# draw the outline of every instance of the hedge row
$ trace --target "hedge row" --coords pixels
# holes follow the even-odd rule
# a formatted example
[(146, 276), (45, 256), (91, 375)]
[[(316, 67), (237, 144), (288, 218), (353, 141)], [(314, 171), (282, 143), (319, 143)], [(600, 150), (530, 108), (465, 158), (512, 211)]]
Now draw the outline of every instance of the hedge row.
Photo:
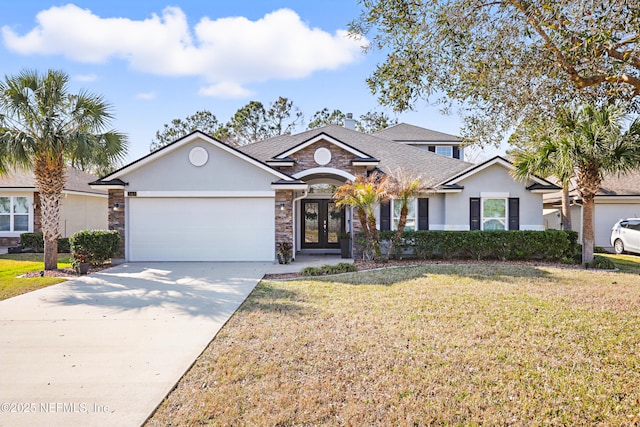
[[(44, 239), (42, 233), (22, 233), (20, 236), (20, 245), (26, 248), (32, 248), (34, 252), (39, 253), (44, 253)], [(69, 253), (70, 251), (69, 238), (58, 238), (58, 253)]]
[[(429, 231), (405, 231), (394, 257), (412, 257), (422, 259), (465, 259), (530, 260), (535, 259), (558, 260), (565, 258), (573, 258), (579, 250), (577, 233), (572, 231), (548, 230), (542, 231)], [(384, 231), (380, 233), (381, 244), (384, 251), (395, 231)]]
[(117, 231), (95, 230), (83, 230), (75, 233), (69, 238), (71, 250), (76, 261), (81, 262), (87, 262), (93, 265), (100, 265), (114, 257), (119, 248), (120, 237)]

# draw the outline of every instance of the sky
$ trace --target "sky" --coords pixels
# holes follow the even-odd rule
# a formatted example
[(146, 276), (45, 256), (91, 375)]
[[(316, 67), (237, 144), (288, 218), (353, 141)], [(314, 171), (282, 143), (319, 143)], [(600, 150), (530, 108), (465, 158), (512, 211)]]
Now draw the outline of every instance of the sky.
[(303, 131), (314, 113), (326, 107), (359, 116), (373, 110), (386, 113), (400, 121), (455, 135), (459, 134), (462, 121), (456, 114), (444, 115), (435, 107), (423, 102), (417, 104), (414, 111), (398, 115), (380, 105), (367, 86), (366, 79), (385, 58), (381, 52), (364, 53), (362, 47), (368, 40), (357, 40), (347, 34), (347, 23), (359, 15), (360, 7), (356, 0), (218, 0), (214, 1), (190, 0), (134, 0), (84, 1), (0, 0), (0, 77), (15, 75), (25, 69), (45, 72), (49, 69), (62, 70), (70, 76), (71, 92), (84, 90), (101, 95), (112, 104), (114, 115), (113, 127), (129, 136), (127, 163), (146, 155), (156, 132), (173, 119), (184, 118), (201, 110), (209, 110), (222, 122), (227, 122), (237, 110), (251, 101), (261, 101), (266, 107), (280, 96), (289, 98), (305, 115), (305, 125), (298, 130)]

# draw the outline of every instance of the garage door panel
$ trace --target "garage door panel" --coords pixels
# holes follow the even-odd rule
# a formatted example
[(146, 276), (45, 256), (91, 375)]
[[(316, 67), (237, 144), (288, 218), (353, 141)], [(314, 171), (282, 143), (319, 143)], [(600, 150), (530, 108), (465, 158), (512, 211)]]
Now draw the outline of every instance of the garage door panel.
[(132, 198), (129, 201), (129, 260), (135, 261), (272, 261), (274, 257), (274, 202), (271, 198)]

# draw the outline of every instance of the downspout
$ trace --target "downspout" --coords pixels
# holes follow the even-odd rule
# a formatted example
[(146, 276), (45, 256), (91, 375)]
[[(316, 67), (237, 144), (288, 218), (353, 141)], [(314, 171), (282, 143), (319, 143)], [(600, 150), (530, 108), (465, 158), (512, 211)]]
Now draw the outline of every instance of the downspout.
[(292, 217), (293, 225), (292, 229), (293, 233), (293, 258), (295, 261), (295, 255), (297, 248), (297, 237), (296, 233), (297, 229), (296, 224), (295, 225), (297, 215), (296, 208), (296, 202), (303, 199), (307, 197), (309, 193), (309, 188), (303, 190), (303, 194), (299, 197), (292, 199), (292, 211), (293, 219)]

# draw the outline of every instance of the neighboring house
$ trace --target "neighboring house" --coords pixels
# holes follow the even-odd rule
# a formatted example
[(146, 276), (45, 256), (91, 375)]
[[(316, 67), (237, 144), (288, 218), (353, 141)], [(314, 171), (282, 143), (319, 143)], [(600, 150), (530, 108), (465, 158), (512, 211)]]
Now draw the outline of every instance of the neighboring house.
[[(511, 177), (512, 164), (500, 157), (475, 165), (387, 139), (332, 125), (292, 135), (280, 136), (238, 148), (231, 147), (203, 133), (196, 131), (92, 183), (92, 187), (109, 191), (109, 226), (122, 234), (122, 254), (128, 261), (197, 261), (214, 260), (237, 261), (274, 261), (276, 243), (286, 241), (293, 243), (297, 252), (339, 253), (339, 235), (343, 232), (352, 233), (361, 229), (358, 219), (351, 209), (337, 208), (332, 200), (333, 190), (345, 182), (376, 170), (387, 174), (401, 168), (416, 172), (432, 190), (411, 203), (407, 228), (441, 230), (499, 229), (544, 229), (542, 210), (542, 193), (560, 189), (539, 177), (522, 184)], [(380, 229), (394, 229), (400, 209), (391, 202), (378, 208)]]
[[(19, 244), (21, 234), (27, 232), (41, 232), (41, 209), (39, 195), (36, 189), (34, 174), (30, 171), (12, 170), (5, 174), (0, 176), (0, 245), (6, 246)], [(107, 229), (108, 225), (108, 196), (105, 190), (91, 188), (88, 183), (97, 177), (73, 168), (67, 168), (66, 180), (61, 201), (60, 216), (60, 232), (62, 237), (68, 237), (77, 231), (85, 229)]]
[(448, 157), (464, 160), (464, 148), (462, 139), (452, 135), (404, 123), (400, 123), (395, 125), (388, 127), (373, 134), (375, 136), (401, 143), (410, 145), (436, 153)]
[[(594, 200), (594, 223), (595, 245), (613, 251), (610, 240), (611, 229), (618, 220), (630, 217), (640, 217), (640, 170), (622, 175), (608, 175), (604, 177), (601, 187)], [(562, 225), (560, 224), (561, 192), (544, 194), (544, 211), (545, 227), (551, 229), (560, 229)], [(579, 242), (582, 238), (582, 201), (574, 183), (570, 190), (572, 229), (579, 233)]]

